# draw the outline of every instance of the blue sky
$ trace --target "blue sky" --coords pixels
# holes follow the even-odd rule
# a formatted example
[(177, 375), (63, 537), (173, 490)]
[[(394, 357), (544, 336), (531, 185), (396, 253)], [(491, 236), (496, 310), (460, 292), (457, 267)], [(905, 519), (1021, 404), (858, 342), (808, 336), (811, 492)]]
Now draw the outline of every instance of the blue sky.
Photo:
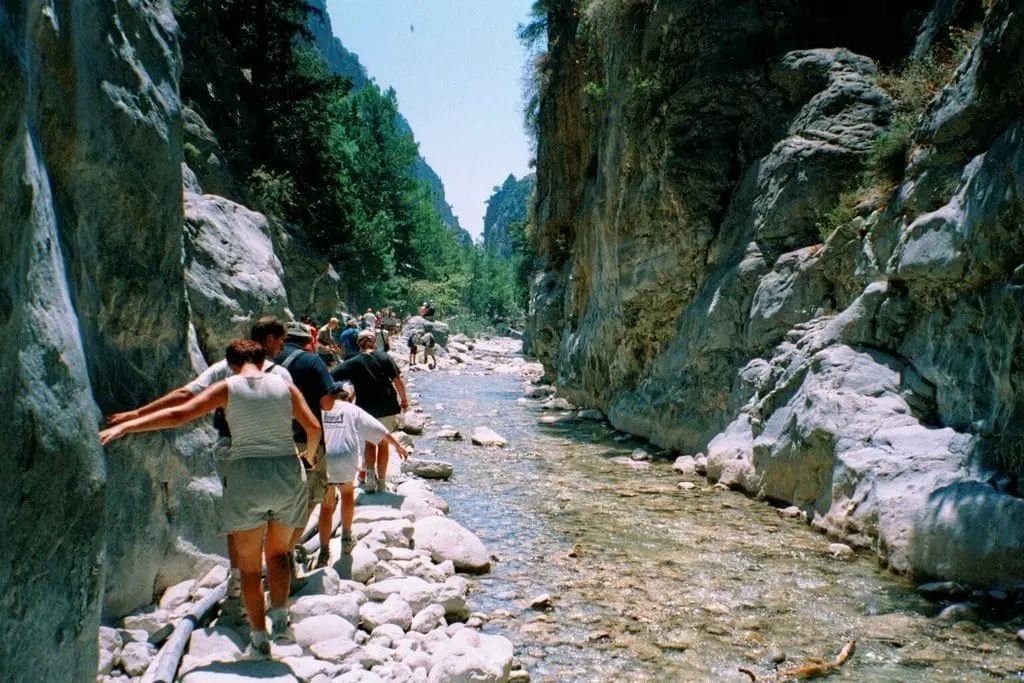
[(531, 0), (328, 0), (327, 5), (334, 31), (346, 48), (355, 53), (380, 86), (396, 88), (400, 109), (412, 126), (423, 156), (443, 180), (447, 197), (463, 227), (476, 237), (482, 232), (485, 201), (511, 172), (518, 178), (529, 173), (529, 143), (522, 124), (521, 85), (525, 52), (515, 37), (516, 25), (528, 20)]

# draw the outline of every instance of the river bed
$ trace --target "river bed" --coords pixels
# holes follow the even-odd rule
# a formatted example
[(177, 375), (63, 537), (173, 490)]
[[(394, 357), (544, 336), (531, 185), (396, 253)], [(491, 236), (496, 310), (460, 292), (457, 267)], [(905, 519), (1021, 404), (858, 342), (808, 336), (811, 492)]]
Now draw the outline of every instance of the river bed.
[[(732, 491), (717, 490), (695, 475), (691, 491), (676, 488), (686, 478), (671, 469), (671, 459), (655, 460), (649, 469), (635, 469), (623, 463), (641, 443), (619, 434), (605, 423), (579, 421), (540, 425), (539, 402), (521, 402), (524, 380), (513, 374), (482, 374), (465, 365), (466, 370), (412, 373), (415, 389), (430, 420), (425, 435), (417, 441), (418, 455), (447, 459), (455, 465), (455, 478), (434, 487), (451, 505), (452, 517), (477, 533), (498, 559), (491, 574), (477, 579), (471, 606), (493, 616), (484, 630), (511, 638), (523, 665), (535, 681), (749, 681), (737, 667), (749, 668), (762, 681), (776, 670), (801, 664), (809, 657), (832, 659), (847, 641), (857, 640), (854, 656), (831, 678), (861, 681), (959, 681), (1024, 680), (1024, 651), (1014, 635), (1024, 624), (1019, 615), (983, 609), (977, 622), (936, 620), (942, 606), (917, 596), (911, 583), (885, 570), (871, 556), (837, 559), (827, 551), (831, 541), (797, 519), (783, 518), (775, 508)], [(488, 425), (510, 441), (507, 449), (471, 446), (467, 437), (475, 425)], [(441, 424), (451, 424), (467, 436), (462, 442), (438, 441), (431, 436)], [(532, 610), (530, 601), (544, 592), (554, 597), (552, 610)]]

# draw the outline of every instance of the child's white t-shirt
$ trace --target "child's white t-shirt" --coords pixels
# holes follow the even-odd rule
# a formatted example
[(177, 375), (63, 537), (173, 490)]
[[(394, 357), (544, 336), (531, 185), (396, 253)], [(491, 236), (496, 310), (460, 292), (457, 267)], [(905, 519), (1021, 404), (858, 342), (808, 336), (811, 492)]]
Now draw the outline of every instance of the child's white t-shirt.
[(358, 472), (360, 457), (363, 452), (365, 442), (377, 443), (388, 435), (389, 431), (383, 424), (364, 410), (352, 403), (338, 400), (330, 411), (322, 411), (322, 416), (329, 483), (336, 484), (352, 482)]

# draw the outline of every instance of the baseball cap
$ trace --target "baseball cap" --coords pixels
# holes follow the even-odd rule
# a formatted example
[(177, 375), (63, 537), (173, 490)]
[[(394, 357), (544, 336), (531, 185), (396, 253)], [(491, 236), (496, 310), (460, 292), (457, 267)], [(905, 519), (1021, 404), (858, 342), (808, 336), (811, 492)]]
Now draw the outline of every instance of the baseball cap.
[(308, 326), (304, 323), (296, 321), (292, 321), (285, 324), (286, 333), (287, 337), (299, 339), (309, 340), (313, 339)]

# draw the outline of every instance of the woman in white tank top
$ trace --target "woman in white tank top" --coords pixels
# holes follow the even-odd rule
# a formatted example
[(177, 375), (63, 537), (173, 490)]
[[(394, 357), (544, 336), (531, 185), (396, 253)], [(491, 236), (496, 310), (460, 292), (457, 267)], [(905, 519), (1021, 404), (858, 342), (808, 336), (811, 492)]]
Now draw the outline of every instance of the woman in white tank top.
[[(237, 340), (227, 348), (227, 360), (235, 375), (213, 385), (184, 404), (154, 412), (101, 431), (100, 440), (104, 446), (126, 434), (164, 429), (182, 425), (223, 407), (232, 436), (231, 452), (221, 471), (224, 488), (223, 523), (236, 546), (242, 581), (242, 595), (252, 628), (250, 637), (254, 650), (263, 655), (270, 654), (270, 637), (267, 631), (261, 576), (264, 537), (266, 562), (272, 609), (270, 615), (275, 636), (288, 634), (287, 604), (290, 578), (287, 556), (294, 530), (305, 525), (306, 507), (305, 473), (295, 456), (291, 424), (293, 416), (303, 426), (309, 444), (319, 444), (321, 437), (320, 426), (298, 389), (281, 378), (261, 371), (265, 352), (257, 342)], [(308, 459), (317, 457), (315, 449), (301, 456)]]

